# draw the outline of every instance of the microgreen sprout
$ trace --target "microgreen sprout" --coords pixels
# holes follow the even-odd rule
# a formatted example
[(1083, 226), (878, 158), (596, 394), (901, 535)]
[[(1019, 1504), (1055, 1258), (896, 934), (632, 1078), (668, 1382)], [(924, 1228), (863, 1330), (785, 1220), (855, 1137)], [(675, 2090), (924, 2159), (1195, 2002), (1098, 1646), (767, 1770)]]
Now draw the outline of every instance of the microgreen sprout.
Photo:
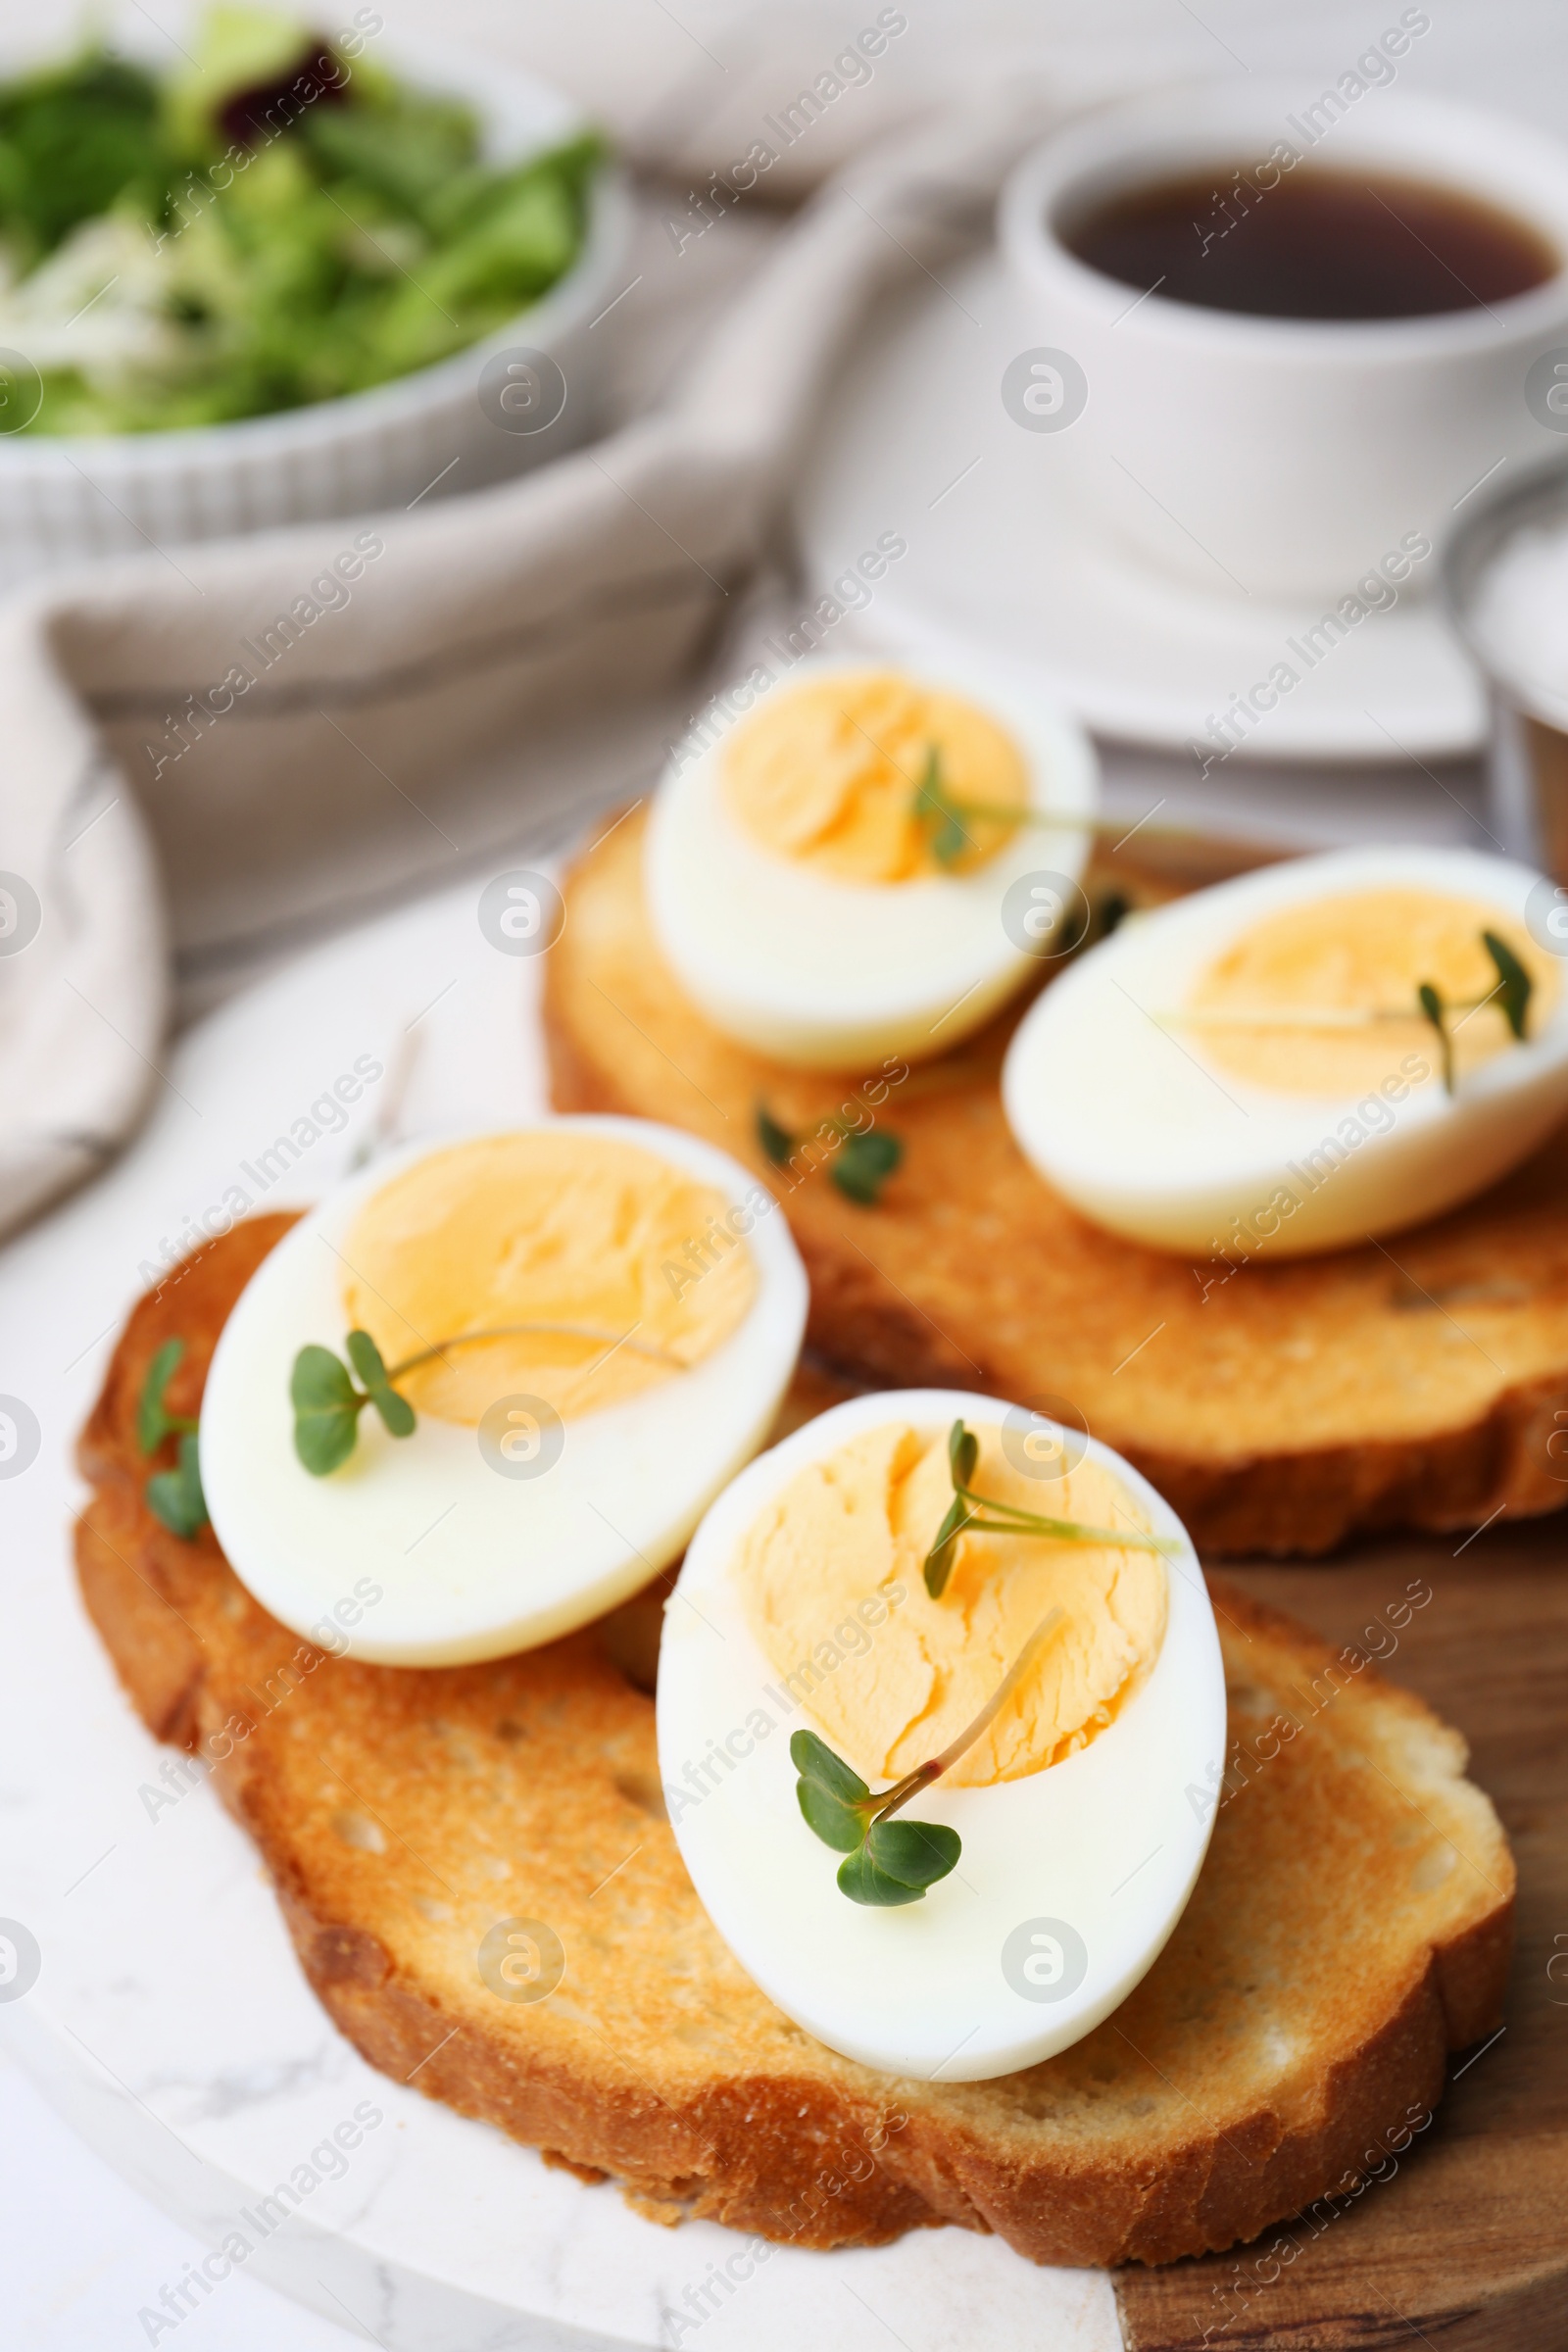
[(1480, 935), (1498, 979), (1483, 997), (1447, 1001), (1434, 982), (1422, 980), (1415, 989), (1415, 1007), (1318, 1007), (1284, 1005), (1277, 1007), (1196, 1007), (1179, 1014), (1158, 1016), (1163, 1024), (1215, 1028), (1234, 1027), (1347, 1030), (1418, 1018), (1430, 1025), (1438, 1037), (1445, 1092), (1451, 1097), (1457, 1091), (1453, 1040), (1465, 1017), (1494, 1003), (1515, 1041), (1525, 1042), (1529, 1007), (1536, 984), (1515, 954), (1497, 934), (1487, 928)]
[(1445, 1002), (1435, 984), (1423, 981), (1417, 988), (1417, 999), (1423, 1017), (1432, 1025), (1438, 1037), (1445, 1092), (1450, 1097), (1454, 1094), (1453, 1038), (1447, 1025)]
[(953, 1871), (962, 1853), (959, 1834), (945, 1825), (891, 1819), (904, 1805), (942, 1775), (981, 1737), (1017, 1686), (1065, 1614), (1057, 1605), (1041, 1621), (985, 1705), (945, 1749), (882, 1791), (873, 1791), (817, 1735), (802, 1729), (792, 1737), (789, 1753), (798, 1773), (797, 1795), (804, 1820), (821, 1841), (846, 1856), (837, 1873), (838, 1887), (852, 1900), (870, 1907), (898, 1907), (923, 1899), (926, 1889)]
[(313, 1476), (326, 1476), (355, 1450), (361, 1412), (372, 1404), (390, 1436), (398, 1440), (412, 1435), (417, 1423), (414, 1408), (394, 1385), (408, 1373), (460, 1348), (500, 1338), (539, 1334), (569, 1337), (602, 1345), (609, 1353), (620, 1347), (679, 1371), (688, 1368), (682, 1358), (667, 1349), (591, 1326), (558, 1321), (527, 1321), (460, 1334), (425, 1348), (388, 1369), (370, 1334), (359, 1328), (349, 1333), (344, 1344), (348, 1362), (315, 1343), (300, 1348), (291, 1371), (290, 1399), (294, 1409), (294, 1446), (299, 1460)]
[[(1027, 804), (987, 803), (953, 792), (944, 781), (941, 748), (933, 742), (927, 746), (925, 763), (910, 804), (914, 820), (928, 835), (931, 854), (943, 870), (952, 870), (975, 845), (969, 825), (983, 823), (1116, 838), (1117, 845), (1130, 836), (1125, 818), (1101, 818), (1059, 810), (1044, 810)], [(1153, 823), (1146, 819), (1131, 828), (1143, 843), (1160, 839), (1176, 842), (1212, 844), (1212, 836), (1196, 827)]]
[[(346, 1336), (347, 1364), (327, 1348), (314, 1344), (304, 1347), (294, 1360), (289, 1395), (295, 1411), (294, 1446), (302, 1465), (315, 1476), (328, 1475), (356, 1448), (360, 1413), (372, 1403), (389, 1434), (396, 1439), (411, 1436), (416, 1424), (414, 1409), (391, 1384), (411, 1366), (402, 1363), (390, 1374), (372, 1339), (361, 1328)], [(352, 1373), (357, 1373), (364, 1387), (356, 1388)]]
[[(1119, 821), (1040, 811), (1024, 806), (985, 803), (953, 793), (944, 782), (940, 747), (928, 745), (925, 765), (911, 803), (915, 820), (928, 834), (931, 853), (939, 866), (951, 871), (975, 845), (968, 824), (983, 823), (1082, 831), (1097, 835), (1126, 831)], [(1498, 976), (1496, 986), (1482, 998), (1446, 1003), (1434, 982), (1422, 981), (1416, 991), (1418, 1014), (1438, 1032), (1445, 1091), (1451, 1096), (1456, 1090), (1450, 1013), (1466, 1014), (1495, 1001), (1514, 1039), (1523, 1042), (1534, 982), (1516, 955), (1496, 933), (1486, 928), (1481, 937)], [(1409, 1013), (1399, 1009), (1359, 1012), (1338, 1007), (1331, 1013), (1282, 1007), (1276, 1015), (1263, 1008), (1248, 1016), (1223, 1007), (1175, 1017), (1195, 1025), (1226, 1026), (1250, 1020), (1260, 1026), (1357, 1026), (1365, 1022), (1408, 1019)], [(1204, 839), (1193, 828), (1144, 824), (1134, 828), (1143, 838)], [(1113, 898), (1100, 923), (1101, 936), (1109, 935), (1127, 911), (1126, 901)]]
[(1498, 987), (1494, 993), (1513, 1037), (1522, 1042), (1526, 1034), (1526, 1018), (1534, 985), (1529, 974), (1507, 944), (1495, 933), (1487, 928), (1481, 936), (1498, 974)]
[[(840, 1139), (829, 1172), (838, 1190), (859, 1206), (877, 1205), (883, 1187), (901, 1163), (905, 1152), (901, 1139), (886, 1131), (858, 1129), (835, 1114), (818, 1122), (817, 1135), (825, 1128)], [(785, 1166), (804, 1138), (792, 1135), (774, 1119), (763, 1104), (759, 1104), (756, 1115), (757, 1138), (765, 1157), (775, 1166)]]
[(1480, 935), (1497, 974), (1497, 984), (1481, 998), (1446, 1004), (1434, 984), (1425, 981), (1418, 986), (1417, 997), (1422, 1015), (1436, 1030), (1440, 1043), (1445, 1092), (1451, 1097), (1455, 1092), (1453, 1035), (1446, 1016), (1451, 1012), (1468, 1013), (1495, 1002), (1515, 1041), (1525, 1040), (1526, 1020), (1535, 983), (1505, 941), (1489, 928)]
[(979, 1440), (959, 1418), (952, 1426), (949, 1436), (949, 1460), (954, 1496), (923, 1563), (925, 1585), (932, 1598), (940, 1598), (950, 1578), (958, 1540), (966, 1533), (999, 1534), (1041, 1538), (1065, 1544), (1104, 1545), (1150, 1550), (1167, 1556), (1177, 1550), (1174, 1542), (1135, 1530), (1113, 1530), (1028, 1512), (1015, 1505), (978, 1494), (969, 1484), (978, 1461)]
[(944, 786), (940, 749), (934, 744), (928, 747), (925, 766), (914, 799), (915, 819), (929, 831), (931, 854), (939, 865), (950, 870), (974, 844), (963, 820), (982, 821), (989, 817), (1015, 825), (1023, 810), (1008, 810), (955, 798)]
[(759, 1103), (756, 1114), (756, 1125), (760, 1146), (770, 1164), (781, 1166), (786, 1164), (795, 1146), (796, 1139), (773, 1118), (762, 1103)]
[(151, 1456), (172, 1437), (177, 1440), (175, 1465), (150, 1476), (143, 1492), (148, 1506), (164, 1526), (184, 1541), (192, 1541), (209, 1519), (200, 1478), (198, 1421), (193, 1417), (170, 1414), (165, 1401), (169, 1382), (185, 1354), (185, 1341), (175, 1338), (163, 1343), (150, 1361), (138, 1401), (136, 1419), (136, 1439), (141, 1454)]

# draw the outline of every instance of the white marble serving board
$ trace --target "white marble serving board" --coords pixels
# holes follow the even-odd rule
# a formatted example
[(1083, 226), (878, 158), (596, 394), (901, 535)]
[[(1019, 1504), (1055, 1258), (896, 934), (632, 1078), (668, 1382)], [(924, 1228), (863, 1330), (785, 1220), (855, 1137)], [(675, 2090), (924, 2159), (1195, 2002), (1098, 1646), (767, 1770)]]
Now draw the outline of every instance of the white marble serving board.
[[(1103, 2275), (1035, 2269), (996, 2240), (956, 2230), (917, 2231), (885, 2248), (828, 2255), (781, 2248), (728, 2298), (687, 2301), (745, 2241), (708, 2223), (667, 2231), (634, 2215), (612, 2186), (587, 2187), (505, 2138), (372, 2072), (332, 2027), (305, 1984), (254, 1851), (204, 1782), (159, 1806), (169, 1757), (132, 1715), (80, 1605), (69, 1559), (70, 1519), (83, 1497), (71, 1453), (123, 1314), (161, 1261), (179, 1252), (182, 1227), (240, 1187), (266, 1207), (308, 1201), (338, 1177), (402, 1096), (393, 1126), (402, 1135), (535, 1111), (545, 1101), (534, 961), (502, 956), (480, 935), (473, 883), (340, 938), (230, 1002), (172, 1050), (140, 1141), (100, 1182), (0, 1254), (0, 1395), (23, 1398), (42, 1427), (41, 1450), (23, 1474), (0, 1479), (6, 1622), (0, 1659), (0, 1920), (22, 1921), (42, 1950), (38, 1980), (21, 1998), (0, 1998), (0, 2035), (60, 2111), (116, 2167), (214, 2246), (237, 2228), (253, 2244), (244, 2269), (393, 2352), (575, 2352), (702, 2342), (703, 2352), (986, 2352), (1028, 2342), (1058, 2352), (1120, 2352), (1111, 2288)], [(291, 1173), (263, 1192), (245, 1170), (366, 1053), (386, 1067), (342, 1131), (307, 1144)], [(380, 2113), (337, 2180), (323, 2178), (270, 2235), (245, 2218), (366, 2100)], [(172, 2333), (127, 2318), (122, 2340), (169, 2342)], [(197, 2306), (217, 2321), (222, 2281)]]

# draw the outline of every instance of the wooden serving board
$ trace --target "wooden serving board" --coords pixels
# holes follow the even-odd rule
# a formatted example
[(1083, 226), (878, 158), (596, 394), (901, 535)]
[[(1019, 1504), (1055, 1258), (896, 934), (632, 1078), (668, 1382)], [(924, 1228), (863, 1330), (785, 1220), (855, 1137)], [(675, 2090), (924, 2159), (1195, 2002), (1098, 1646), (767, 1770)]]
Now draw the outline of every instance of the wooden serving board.
[[(1354, 2199), (1299, 2217), (1230, 2254), (1115, 2275), (1115, 2290), (1128, 2352), (1321, 2352), (1428, 2343), (1445, 2352), (1559, 2352), (1568, 2342), (1568, 1524), (1549, 1519), (1495, 1528), (1457, 1544), (1424, 1539), (1381, 1544), (1337, 1561), (1297, 1567), (1224, 1565), (1227, 1578), (1363, 1655), (1381, 1651), (1380, 1670), (1420, 1693), (1470, 1740), (1473, 1776), (1496, 1803), (1518, 1860), (1518, 1941), (1506, 2026), (1493, 2042), (1457, 2055), (1436, 2120)], [(1434, 1595), (1396, 1635), (1388, 1611), (1419, 1580)]]

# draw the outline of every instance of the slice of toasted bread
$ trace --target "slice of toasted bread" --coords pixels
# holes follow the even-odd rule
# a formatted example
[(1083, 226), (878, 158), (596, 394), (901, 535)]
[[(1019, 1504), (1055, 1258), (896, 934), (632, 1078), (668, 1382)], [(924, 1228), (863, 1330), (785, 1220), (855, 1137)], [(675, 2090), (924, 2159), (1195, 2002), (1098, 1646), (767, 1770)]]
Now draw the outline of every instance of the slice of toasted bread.
[[(189, 1259), (135, 1310), (81, 1444), (95, 1494), (78, 1535), (81, 1590), (132, 1700), (153, 1733), (211, 1757), (224, 1798), (262, 1849), (306, 1971), (331, 2016), (370, 2062), (589, 2175), (609, 2174), (662, 2219), (696, 2214), (810, 2248), (871, 2242), (943, 2220), (998, 2231), (1028, 2257), (1073, 2265), (1163, 2260), (1230, 2244), (1374, 2169), (1440, 2096), (1446, 2051), (1494, 2030), (1507, 1975), (1514, 1868), (1490, 1801), (1464, 1778), (1464, 1742), (1416, 1699), (1226, 1587), (1215, 1587), (1231, 1683), (1232, 1740), (1212, 1843), (1196, 1894), (1164, 1954), (1114, 2018), (1058, 2059), (996, 2082), (956, 2085), (880, 2077), (826, 2050), (777, 2012), (738, 1967), (698, 1904), (662, 1812), (651, 1697), (635, 1680), (636, 1613), (522, 1655), (459, 1670), (400, 1671), (336, 1660), (282, 1630), (233, 1579), (210, 1531), (184, 1544), (148, 1514), (134, 1431), (136, 1397), (153, 1351), (172, 1335), (188, 1347), (168, 1397), (172, 1412), (195, 1412), (214, 1341), (239, 1289), (289, 1220), (258, 1218)], [(490, 1989), (477, 1965), (482, 1938), (502, 1920), (544, 1923), (564, 1947), (564, 1974), (548, 1997), (516, 2001)]]
[(1131, 1460), (1168, 1496), (1207, 1553), (1322, 1552), (1355, 1530), (1398, 1524), (1437, 1529), (1476, 1525), (1500, 1511), (1541, 1513), (1568, 1502), (1568, 1129), (1509, 1181), (1437, 1224), (1349, 1251), (1272, 1265), (1193, 1264), (1114, 1238), (1075, 1214), (1021, 1158), (1004, 1119), (997, 1079), (1009, 1019), (888, 1089), (876, 1116), (905, 1146), (904, 1161), (873, 1209), (854, 1204), (829, 1181), (830, 1146), (814, 1174), (769, 1168), (757, 1148), (759, 1103), (789, 1133), (808, 1136), (852, 1099), (862, 1072), (819, 1079), (770, 1063), (713, 1031), (685, 999), (659, 954), (644, 910), (640, 816), (620, 824), (566, 879), (566, 928), (546, 961), (545, 1017), (556, 1106), (627, 1112), (689, 1127), (758, 1167), (781, 1196), (811, 1279), (810, 1344), (826, 1358), (871, 1384), (956, 1385), (1065, 1409)]

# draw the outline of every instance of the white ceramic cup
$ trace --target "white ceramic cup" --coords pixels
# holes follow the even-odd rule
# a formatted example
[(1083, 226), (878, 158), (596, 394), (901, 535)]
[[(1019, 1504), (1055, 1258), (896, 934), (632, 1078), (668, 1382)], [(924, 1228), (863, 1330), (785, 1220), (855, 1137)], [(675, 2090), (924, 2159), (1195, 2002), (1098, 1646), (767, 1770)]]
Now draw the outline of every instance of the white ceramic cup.
[[(1075, 491), (1139, 555), (1209, 592), (1290, 600), (1339, 597), (1393, 552), (1425, 539), (1410, 589), (1436, 574), (1423, 558), (1464, 514), (1464, 499), (1493, 468), (1562, 447), (1527, 404), (1526, 379), (1533, 363), (1568, 340), (1568, 149), (1517, 122), (1459, 104), (1373, 86), (1340, 113), (1303, 109), (1298, 86), (1247, 83), (1168, 93), (1103, 111), (1052, 137), (1019, 162), (1002, 191), (999, 229), (1025, 329), (1041, 348), (1066, 353), (1082, 371), (1088, 399), (1057, 444)], [(1370, 322), (1299, 320), (1205, 309), (1135, 291), (1074, 258), (1060, 236), (1102, 200), (1130, 188), (1213, 170), (1222, 189), (1240, 165), (1263, 203), (1285, 170), (1366, 171), (1471, 193), (1542, 231), (1563, 260), (1555, 274), (1525, 294), (1446, 314)], [(1060, 396), (1047, 373), (1045, 402)]]

